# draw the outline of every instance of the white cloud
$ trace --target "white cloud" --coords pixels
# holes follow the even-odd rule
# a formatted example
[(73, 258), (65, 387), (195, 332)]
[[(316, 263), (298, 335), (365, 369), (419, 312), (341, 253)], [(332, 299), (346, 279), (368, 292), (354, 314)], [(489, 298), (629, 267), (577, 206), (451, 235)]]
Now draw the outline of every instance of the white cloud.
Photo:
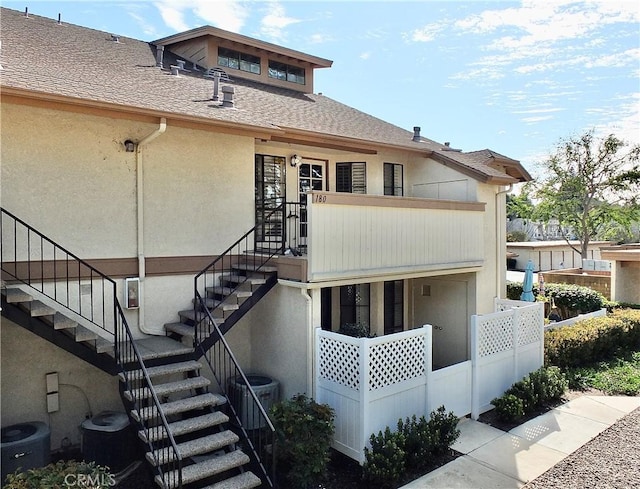
[(404, 33), (403, 36), (406, 40), (414, 42), (429, 42), (435, 40), (438, 34), (445, 28), (445, 24), (429, 24), (419, 29), (416, 29), (408, 33)]
[(365, 60), (366, 60), (370, 59), (371, 55), (371, 53), (369, 50), (368, 52), (364, 52), (359, 55), (359, 58)]
[[(153, 3), (159, 10), (163, 20), (167, 26), (177, 31), (183, 31), (204, 24), (235, 32), (239, 32), (243, 26), (249, 14), (246, 2), (235, 0), (158, 0)], [(187, 13), (192, 14), (203, 21), (190, 26), (184, 18)]]
[(539, 116), (537, 117), (530, 117), (521, 119), (522, 121), (523, 122), (527, 124), (531, 124), (540, 122), (552, 119), (554, 117), (550, 116)]
[(266, 9), (268, 13), (263, 19), (262, 18), (260, 32), (263, 36), (272, 40), (279, 41), (283, 40), (286, 36), (285, 35), (284, 29), (290, 25), (300, 22), (300, 20), (292, 17), (287, 16), (284, 6), (278, 1), (268, 1)]

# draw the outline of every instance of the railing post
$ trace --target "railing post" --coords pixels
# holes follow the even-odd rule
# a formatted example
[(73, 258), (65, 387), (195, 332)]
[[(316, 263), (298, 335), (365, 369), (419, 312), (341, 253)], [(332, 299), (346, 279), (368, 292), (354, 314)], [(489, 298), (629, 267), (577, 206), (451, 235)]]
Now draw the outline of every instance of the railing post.
[(480, 413), (480, 397), (479, 374), (479, 348), (478, 315), (472, 315), (470, 319), (471, 349), (472, 373), (472, 406), (471, 419), (478, 420)]
[(432, 325), (426, 323), (423, 327), (424, 332), (425, 352), (424, 363), (425, 379), (424, 377), (425, 385), (425, 404), (424, 415), (428, 417), (433, 408), (432, 389), (432, 378), (433, 356), (433, 342)]
[(513, 354), (512, 356), (513, 360), (513, 379), (512, 384), (519, 380), (519, 343), (520, 331), (521, 311), (519, 307), (510, 309), (511, 314), (512, 330)]

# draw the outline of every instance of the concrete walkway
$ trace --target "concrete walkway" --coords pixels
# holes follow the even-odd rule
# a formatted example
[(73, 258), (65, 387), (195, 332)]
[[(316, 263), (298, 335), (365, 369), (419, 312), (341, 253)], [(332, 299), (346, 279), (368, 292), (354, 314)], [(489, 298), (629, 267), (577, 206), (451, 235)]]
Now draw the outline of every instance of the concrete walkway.
[(439, 488), (444, 489), (513, 489), (522, 487), (525, 483), (539, 476), (623, 417), (640, 406), (640, 397), (610, 396), (583, 396), (570, 401), (507, 432), (502, 431), (485, 424), (466, 418), (462, 419), (458, 426), (461, 432), (460, 437), (452, 447), (465, 455), (402, 487), (401, 489)]

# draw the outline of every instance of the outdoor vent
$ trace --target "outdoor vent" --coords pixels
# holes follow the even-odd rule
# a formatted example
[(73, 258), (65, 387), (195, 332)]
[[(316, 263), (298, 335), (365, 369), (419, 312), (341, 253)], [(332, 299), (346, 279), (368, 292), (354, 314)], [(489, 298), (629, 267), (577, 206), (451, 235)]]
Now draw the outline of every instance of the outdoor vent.
[(179, 70), (180, 72), (179, 66), (173, 65), (170, 66), (171, 70), (171, 75), (175, 76), (179, 76)]
[(420, 142), (421, 138), (420, 134), (421, 128), (418, 126), (414, 126), (413, 131), (414, 129), (414, 134), (412, 140), (415, 142)]
[(217, 68), (213, 68), (206, 71), (205, 77), (213, 78), (214, 82), (214, 86), (212, 100), (215, 101), (219, 101), (219, 82), (222, 80), (226, 81), (230, 81), (230, 79), (225, 71), (221, 69)]
[(177, 65), (179, 69), (184, 71), (185, 69), (185, 61), (183, 60), (177, 60)]
[(29, 18), (28, 7), (25, 7), (25, 11), (24, 16), (27, 18)]
[(161, 69), (163, 66), (163, 60), (164, 46), (157, 46), (156, 53), (156, 67), (160, 67)]
[(460, 152), (463, 150), (459, 149), (451, 148), (450, 146), (450, 142), (445, 142), (444, 145), (445, 146), (440, 149), (443, 151), (447, 151)]
[(57, 25), (62, 25), (61, 19), (61, 15), (59, 12), (58, 17)]
[(233, 98), (235, 90), (234, 87), (228, 86), (223, 86), (221, 90), (222, 90), (223, 96), (222, 106), (225, 107), (234, 107), (234, 102)]
[(116, 42), (114, 43), (119, 43), (120, 41), (119, 36), (115, 35), (116, 34), (111, 34), (111, 41)]

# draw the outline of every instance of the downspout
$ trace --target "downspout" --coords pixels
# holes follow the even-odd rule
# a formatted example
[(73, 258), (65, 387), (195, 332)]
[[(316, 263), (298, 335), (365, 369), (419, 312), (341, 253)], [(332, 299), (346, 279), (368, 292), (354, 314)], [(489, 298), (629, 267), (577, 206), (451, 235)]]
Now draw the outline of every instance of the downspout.
[(308, 396), (315, 399), (316, 397), (314, 378), (315, 364), (315, 329), (313, 325), (313, 307), (312, 298), (308, 293), (307, 289), (301, 288), (301, 295), (305, 298), (307, 305), (308, 342), (308, 346), (309, 356), (311, 360), (311, 364), (307, 371), (307, 388)]
[(165, 117), (160, 119), (159, 127), (136, 144), (136, 171), (137, 179), (136, 183), (137, 199), (137, 246), (138, 268), (140, 283), (139, 299), (138, 318), (139, 329), (144, 333), (148, 333), (145, 329), (145, 299), (144, 283), (146, 274), (144, 246), (144, 181), (142, 147), (150, 142), (165, 132), (167, 126)]
[[(501, 291), (501, 286), (502, 280), (506, 280), (506, 277), (500, 277), (500, 272), (502, 268), (500, 264), (500, 259), (501, 255), (500, 250), (500, 243), (497, 243), (496, 250), (496, 267), (495, 265), (496, 273), (496, 298), (500, 299)], [(513, 183), (511, 183), (506, 189), (498, 191), (495, 195), (495, 208), (496, 230), (500, 218), (499, 205), (498, 201), (501, 194), (511, 192), (513, 188)], [(505, 247), (506, 245), (506, 227), (505, 229)], [(502, 224), (506, 226), (506, 222)], [(500, 239), (502, 236), (497, 237)]]

